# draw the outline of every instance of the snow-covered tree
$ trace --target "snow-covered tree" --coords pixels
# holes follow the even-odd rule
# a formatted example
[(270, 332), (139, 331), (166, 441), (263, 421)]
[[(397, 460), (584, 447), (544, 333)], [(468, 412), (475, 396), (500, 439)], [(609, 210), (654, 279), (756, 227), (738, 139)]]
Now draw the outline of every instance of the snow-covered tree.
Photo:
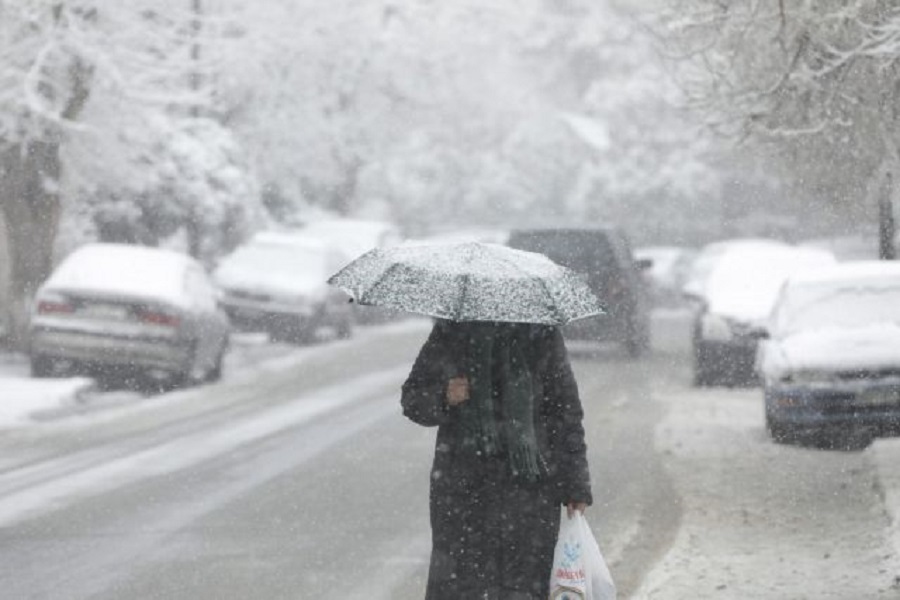
[(871, 214), (876, 198), (883, 201), (896, 196), (900, 179), (898, 144), (900, 129), (896, 97), (900, 83), (900, 8), (893, 2), (878, 0), (787, 2), (783, 0), (741, 0), (725, 3), (712, 0), (684, 0), (671, 6), (665, 24), (673, 50), (681, 60), (682, 78), (695, 106), (705, 112), (709, 125), (733, 137), (766, 143), (779, 160), (786, 162), (803, 190), (817, 201), (812, 210), (822, 213), (833, 209), (841, 219), (864, 205)]
[[(650, 37), (640, 33), (633, 18), (605, 2), (574, 0), (562, 3), (539, 0), (511, 3), (442, 3), (394, 0), (361, 4), (345, 1), (324, 11), (314, 2), (274, 2), (272, 12), (260, 10), (243, 21), (247, 38), (271, 40), (251, 63), (235, 54), (233, 64), (244, 64), (242, 77), (232, 77), (224, 96), (242, 107), (231, 122), (268, 183), (275, 183), (286, 195), (343, 212), (365, 212), (371, 204), (418, 229), (428, 221), (502, 220), (516, 213), (532, 220), (562, 212), (617, 218), (623, 211), (608, 214), (603, 205), (636, 203), (635, 189), (641, 190), (644, 205), (654, 206), (654, 197), (682, 196), (707, 201), (716, 194), (716, 181), (703, 136), (670, 102), (672, 95)], [(615, 134), (611, 147), (599, 150), (569, 125), (568, 114), (591, 121)], [(666, 211), (632, 211), (662, 223), (673, 222)], [(619, 95), (631, 89), (629, 101), (610, 106), (603, 94)], [(642, 84), (631, 84), (630, 74), (637, 69)]]
[[(221, 215), (247, 201), (255, 194), (253, 179), (228, 132), (201, 110), (211, 104), (210, 86), (203, 83), (204, 62), (194, 48), (204, 42), (204, 16), (195, 12), (196, 5), (173, 1), (112, 4), (86, 0), (5, 0), (0, 5), (0, 205), (7, 227), (10, 261), (13, 331), (21, 334), (27, 299), (52, 268), (53, 250), (60, 217), (69, 200), (86, 197), (105, 189), (120, 198), (157, 197), (161, 203), (181, 205), (182, 213), (202, 225), (216, 219), (225, 222)], [(233, 209), (228, 219), (236, 221)]]

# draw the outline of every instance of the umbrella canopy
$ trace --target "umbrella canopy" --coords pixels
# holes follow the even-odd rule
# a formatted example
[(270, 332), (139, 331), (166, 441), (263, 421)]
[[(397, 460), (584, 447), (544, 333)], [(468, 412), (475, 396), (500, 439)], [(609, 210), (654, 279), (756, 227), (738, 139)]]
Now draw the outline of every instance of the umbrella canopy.
[(573, 271), (559, 265), (541, 254), (523, 251), (496, 244), (469, 242), (465, 243), (410, 243), (372, 250), (352, 262), (330, 278), (328, 282), (345, 290), (360, 304), (381, 306), (456, 321), (481, 321), (520, 322), (555, 325), (604, 313), (599, 300), (583, 279)]

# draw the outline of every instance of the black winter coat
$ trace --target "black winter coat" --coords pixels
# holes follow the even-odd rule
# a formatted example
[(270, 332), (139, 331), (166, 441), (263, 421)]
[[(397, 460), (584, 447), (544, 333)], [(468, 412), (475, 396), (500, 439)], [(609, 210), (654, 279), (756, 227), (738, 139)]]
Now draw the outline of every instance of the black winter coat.
[(563, 337), (557, 328), (531, 325), (531, 341), (527, 358), (533, 378), (534, 423), (538, 447), (548, 472), (534, 484), (512, 478), (505, 457), (484, 458), (460, 451), (461, 432), (456, 421), (456, 409), (447, 405), (445, 397), (448, 380), (462, 373), (466, 341), (454, 332), (453, 324), (437, 323), (423, 347), (402, 390), (403, 414), (421, 426), (439, 426), (431, 478), (430, 509), (433, 545), (425, 600), (546, 600), (553, 555), (559, 524), (560, 506), (569, 502), (592, 502), (582, 419), (583, 413), (576, 382), (569, 364)]

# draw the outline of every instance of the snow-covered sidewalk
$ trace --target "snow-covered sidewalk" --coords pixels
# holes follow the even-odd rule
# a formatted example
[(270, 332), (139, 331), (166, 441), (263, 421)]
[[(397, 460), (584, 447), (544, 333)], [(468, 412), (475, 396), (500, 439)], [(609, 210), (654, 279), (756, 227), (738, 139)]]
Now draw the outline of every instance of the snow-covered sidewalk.
[(8, 353), (0, 353), (0, 428), (24, 425), (31, 421), (34, 416), (46, 411), (55, 410), (63, 406), (77, 403), (85, 394), (94, 388), (93, 380), (81, 377), (75, 377), (55, 379), (35, 379), (30, 377), (27, 358), (20, 355)]
[[(900, 572), (900, 548), (896, 534), (897, 503), (900, 498), (900, 447), (895, 440), (879, 441), (866, 451), (836, 451), (773, 443), (765, 431), (760, 390), (684, 389), (658, 394), (670, 411), (657, 428), (655, 442), (683, 504), (682, 522), (672, 546), (649, 573), (633, 599), (662, 600), (689, 598), (766, 598), (771, 600), (897, 598)], [(883, 489), (888, 511), (879, 493)]]
[(871, 457), (877, 469), (879, 487), (884, 497), (884, 504), (891, 521), (890, 530), (895, 551), (900, 557), (900, 439), (880, 439), (875, 441), (867, 451)]

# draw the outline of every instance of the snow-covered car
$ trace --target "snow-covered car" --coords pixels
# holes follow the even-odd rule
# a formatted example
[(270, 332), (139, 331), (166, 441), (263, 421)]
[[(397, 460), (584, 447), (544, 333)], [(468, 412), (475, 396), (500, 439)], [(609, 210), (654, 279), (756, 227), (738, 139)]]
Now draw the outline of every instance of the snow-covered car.
[(386, 221), (358, 219), (323, 219), (307, 223), (301, 230), (303, 234), (318, 238), (330, 244), (338, 247), (351, 260), (374, 248), (394, 246), (402, 241), (402, 236), (397, 226), (390, 222)]
[(429, 242), (448, 243), (471, 242), (506, 244), (509, 237), (509, 231), (505, 229), (474, 226), (475, 227), (457, 228), (442, 228), (432, 232), (423, 239)]
[(789, 279), (780, 292), (759, 349), (757, 367), (763, 381), (767, 427), (775, 439), (787, 438), (794, 430), (863, 427), (877, 430), (900, 431), (900, 264), (886, 261), (852, 261), (798, 275)]
[(347, 263), (346, 256), (322, 241), (292, 234), (264, 233), (256, 236), (220, 261), (213, 273), (213, 279), (222, 292), (222, 303), (233, 324), (243, 330), (266, 331), (272, 340), (299, 343), (312, 341), (320, 327), (333, 327), (338, 337), (345, 338), (352, 334), (353, 314), (349, 298), (345, 293), (327, 284), (328, 277)]
[[(341, 218), (322, 219), (309, 222), (299, 230), (299, 234), (319, 239), (346, 255), (348, 262), (375, 248), (382, 248), (397, 245), (403, 241), (403, 237), (398, 227), (392, 222), (380, 220)], [(354, 304), (353, 316), (356, 321), (363, 324), (377, 324), (393, 320), (398, 314), (394, 311), (384, 308)]]
[(706, 284), (718, 261), (730, 250), (747, 248), (751, 249), (755, 247), (782, 243), (764, 238), (733, 238), (710, 243), (702, 247), (693, 259), (685, 275), (681, 289), (681, 293), (690, 300), (702, 300), (706, 288)]
[(189, 256), (170, 250), (120, 244), (95, 243), (80, 247), (65, 258), (36, 293), (30, 323), (30, 361), (32, 374), (37, 377), (52, 376), (61, 369), (104, 372), (125, 370), (142, 373), (179, 384), (202, 380), (215, 380), (221, 376), (223, 357), (228, 346), (230, 326), (226, 315), (217, 304), (217, 291), (201, 265)]
[(698, 280), (695, 279), (689, 293), (696, 304), (692, 329), (692, 346), (694, 366), (694, 384), (700, 386), (717, 385), (739, 385), (755, 382), (754, 364), (758, 342), (758, 333), (764, 327), (780, 288), (789, 276), (802, 271), (835, 263), (834, 255), (824, 250), (799, 247), (771, 240), (744, 240), (732, 243), (718, 243), (706, 273)]

